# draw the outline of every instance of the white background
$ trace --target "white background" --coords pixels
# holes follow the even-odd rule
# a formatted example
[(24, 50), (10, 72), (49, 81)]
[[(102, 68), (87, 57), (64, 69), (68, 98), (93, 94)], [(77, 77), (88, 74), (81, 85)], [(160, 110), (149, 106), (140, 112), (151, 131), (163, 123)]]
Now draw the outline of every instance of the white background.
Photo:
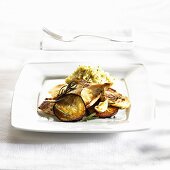
[[(169, 123), (170, 113), (170, 81), (169, 77), (170, 71), (170, 1), (166, 0), (141, 0), (143, 1), (132, 0), (56, 0), (0, 0), (0, 169), (85, 169), (135, 169), (168, 169), (170, 160), (170, 127)], [(108, 35), (113, 32), (128, 30), (126, 34), (131, 34), (135, 42), (135, 47), (129, 54), (123, 55), (120, 53), (116, 54), (120, 58), (114, 58), (112, 52), (104, 52), (108, 59), (117, 62), (142, 62), (146, 65), (151, 76), (151, 80), (153, 84), (153, 89), (156, 100), (156, 119), (152, 130), (139, 132), (108, 134), (44, 134), (18, 131), (12, 128), (10, 124), (10, 108), (15, 84), (21, 69), (25, 63), (35, 61), (57, 61), (90, 60), (92, 53), (88, 53), (89, 58), (80, 58), (79, 53), (73, 52), (68, 52), (66, 56), (62, 51), (58, 52), (39, 51), (39, 43), (42, 38), (42, 26), (61, 31), (88, 33), (104, 33)], [(87, 52), (83, 53), (86, 57)]]

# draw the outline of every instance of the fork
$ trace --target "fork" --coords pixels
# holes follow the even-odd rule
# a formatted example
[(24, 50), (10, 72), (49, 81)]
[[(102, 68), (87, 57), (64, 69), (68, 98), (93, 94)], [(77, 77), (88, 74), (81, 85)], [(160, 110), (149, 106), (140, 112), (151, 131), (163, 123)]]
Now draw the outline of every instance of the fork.
[(91, 37), (100, 38), (111, 41), (118, 42), (125, 42), (130, 43), (134, 41), (130, 40), (118, 40), (105, 37), (96, 35), (85, 34), (81, 34), (68, 39), (67, 37), (64, 37), (55, 33), (44, 27), (41, 29), (47, 34), (53, 38), (60, 41), (67, 42), (71, 42), (78, 38), (83, 37)]

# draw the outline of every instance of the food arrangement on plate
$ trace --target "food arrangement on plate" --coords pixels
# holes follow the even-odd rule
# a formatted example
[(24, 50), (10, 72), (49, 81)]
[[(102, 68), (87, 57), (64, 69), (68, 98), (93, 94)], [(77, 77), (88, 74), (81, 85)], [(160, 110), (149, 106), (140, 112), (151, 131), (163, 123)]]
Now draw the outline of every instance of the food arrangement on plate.
[(59, 121), (66, 122), (85, 121), (93, 119), (97, 119), (112, 118), (118, 113), (119, 109), (128, 109), (130, 106), (130, 102), (129, 98), (116, 91), (113, 87), (115, 80), (109, 73), (105, 72), (99, 67), (83, 66), (79, 66), (73, 73), (66, 78), (64, 84), (59, 84), (52, 88), (48, 93), (52, 96), (49, 98), (45, 98), (38, 108), (38, 112), (42, 115), (46, 115), (56, 117)]

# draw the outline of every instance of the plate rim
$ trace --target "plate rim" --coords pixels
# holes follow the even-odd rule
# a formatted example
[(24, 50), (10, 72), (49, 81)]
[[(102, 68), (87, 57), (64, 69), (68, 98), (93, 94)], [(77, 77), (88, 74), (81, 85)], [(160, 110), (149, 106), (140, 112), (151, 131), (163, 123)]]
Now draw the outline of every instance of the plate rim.
[[(140, 126), (133, 129), (123, 130), (125, 129), (121, 130), (107, 129), (98, 131), (92, 130), (60, 130), (62, 129), (52, 131), (47, 129), (45, 130), (39, 129), (38, 131), (37, 129), (25, 128), (21, 126), (18, 126), (16, 122), (14, 122), (12, 117), (13, 103), (15, 98), (16, 88), (17, 90), (17, 85), (26, 66), (33, 65), (51, 64), (95, 64), (92, 62), (84, 62), (79, 61), (73, 62), (70, 61), (66, 62), (59, 62), (55, 61), (57, 62), (32, 62), (24, 64), (21, 70), (17, 80), (13, 91), (11, 105), (10, 114), (11, 126), (19, 130), (29, 131), (36, 132), (56, 133), (110, 133), (123, 132), (140, 131), (147, 130), (151, 128), (153, 124), (152, 122), (154, 121), (155, 115), (155, 101), (153, 95), (153, 93), (151, 93), (151, 96), (153, 112), (152, 114), (153, 119), (147, 122), (147, 124), (141, 127)], [(147, 78), (149, 78), (149, 76), (146, 68), (144, 64), (135, 62), (137, 63), (126, 63), (128, 64), (123, 63), (116, 65), (115, 63), (115, 65), (120, 67), (127, 66), (140, 66), (144, 68), (147, 74)], [(148, 80), (149, 89), (152, 91), (151, 84), (152, 83)], [(111, 65), (114, 66), (114, 64)], [(96, 63), (95, 65), (97, 65)]]

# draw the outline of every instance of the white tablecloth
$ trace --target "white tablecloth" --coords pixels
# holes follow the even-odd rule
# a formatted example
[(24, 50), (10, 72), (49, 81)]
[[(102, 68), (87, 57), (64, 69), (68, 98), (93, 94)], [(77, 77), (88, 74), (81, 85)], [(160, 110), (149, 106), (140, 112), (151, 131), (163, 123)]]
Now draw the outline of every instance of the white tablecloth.
[[(142, 2), (130, 7), (129, 16), (136, 15), (136, 19), (133, 20), (137, 28), (143, 26), (148, 27), (145, 32), (140, 32), (139, 28), (134, 30), (134, 34), (136, 45), (132, 51), (103, 51), (96, 52), (89, 51), (85, 52), (77, 51), (58, 51), (52, 52), (39, 50), (39, 43), (41, 39), (41, 33), (40, 29), (36, 24), (40, 24), (45, 20), (36, 20), (36, 13), (38, 5), (32, 7), (35, 1), (29, 4), (25, 4), (21, 0), (19, 5), (11, 1), (4, 1), (1, 7), (2, 17), (0, 20), (0, 109), (0, 169), (42, 169), (83, 170), (89, 170), (136, 169), (168, 169), (170, 165), (170, 86), (170, 42), (167, 24), (169, 22), (167, 18), (159, 18), (157, 12), (154, 13), (156, 17), (152, 20), (148, 14), (150, 10), (152, 14), (156, 8), (160, 16), (163, 12), (168, 17), (168, 12), (167, 1), (162, 2), (158, 1), (149, 1), (144, 4), (147, 13), (142, 21), (141, 16), (145, 13), (139, 10), (143, 10)], [(102, 55), (110, 62), (141, 62), (145, 64), (151, 77), (153, 91), (156, 101), (156, 117), (152, 129), (147, 131), (128, 132), (108, 134), (53, 134), (28, 132), (17, 130), (11, 127), (10, 122), (10, 113), (12, 97), (16, 81), (23, 66), (26, 62), (53, 61), (86, 61), (92, 59), (97, 61)], [(149, 27), (151, 23), (153, 20), (152, 25), (155, 29), (153, 30)], [(41, 13), (47, 7), (43, 4)], [(147, 3), (152, 8), (148, 9)], [(88, 4), (83, 4), (87, 8)], [(18, 8), (21, 4), (23, 8)], [(28, 13), (23, 13), (25, 9)], [(65, 15), (62, 19), (67, 19)], [(97, 26), (101, 22), (96, 22)], [(93, 23), (93, 17), (90, 22)], [(32, 26), (28, 27), (31, 22)], [(165, 9), (162, 11), (157, 9)], [(61, 27), (61, 19), (59, 23)], [(63, 24), (67, 25), (63, 20)], [(23, 14), (24, 18), (20, 16)]]

